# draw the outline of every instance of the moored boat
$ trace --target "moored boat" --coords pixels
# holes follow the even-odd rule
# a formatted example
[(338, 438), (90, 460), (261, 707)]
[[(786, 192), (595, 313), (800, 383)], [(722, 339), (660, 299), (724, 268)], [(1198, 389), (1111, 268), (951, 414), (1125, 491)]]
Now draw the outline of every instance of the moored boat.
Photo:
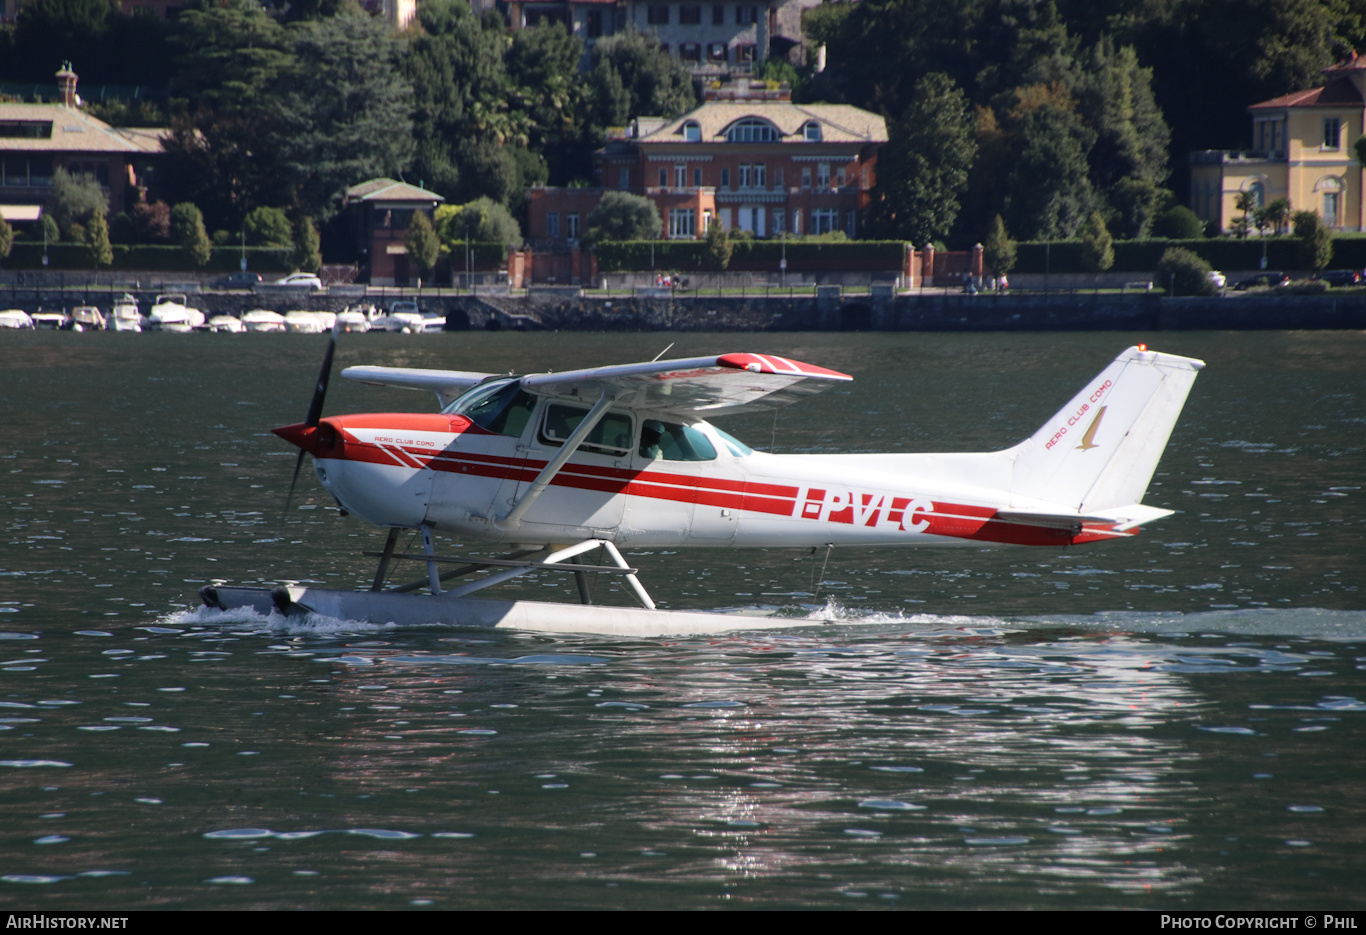
[(223, 314), (214, 316), (208, 320), (208, 330), (217, 333), (241, 333), (246, 330), (242, 321), (233, 315)]
[(83, 331), (104, 330), (106, 326), (106, 318), (96, 306), (83, 305), (73, 308), (70, 316), (71, 320), (70, 330)]
[(279, 333), (287, 330), (284, 316), (272, 311), (261, 309), (254, 309), (242, 314), (241, 321), (246, 331), (251, 332)]
[(0, 329), (17, 330), (34, 328), (34, 322), (29, 314), (19, 309), (0, 310)]
[(296, 310), (287, 312), (284, 317), (286, 330), (292, 333), (318, 334), (330, 330), (336, 319), (335, 313)]
[(148, 330), (187, 332), (205, 325), (205, 317), (202, 311), (187, 305), (187, 296), (183, 292), (159, 295), (148, 315)]
[(140, 313), (136, 299), (128, 294), (124, 294), (114, 301), (112, 309), (106, 321), (107, 330), (126, 332), (142, 332), (145, 318)]

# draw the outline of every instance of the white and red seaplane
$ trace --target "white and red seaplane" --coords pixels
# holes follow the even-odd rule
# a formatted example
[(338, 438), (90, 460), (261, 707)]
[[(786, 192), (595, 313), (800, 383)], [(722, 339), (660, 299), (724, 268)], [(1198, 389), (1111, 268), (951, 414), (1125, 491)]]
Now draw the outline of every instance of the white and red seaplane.
[[(996, 453), (778, 454), (755, 451), (708, 421), (718, 416), (783, 406), (852, 379), (846, 374), (772, 355), (741, 353), (518, 376), (384, 367), (350, 367), (341, 375), (364, 383), (433, 391), (441, 401), (440, 413), (377, 413), (320, 417), (332, 352), (331, 346), (307, 420), (274, 431), (313, 457), (317, 477), (342, 510), (390, 532), (372, 590), (205, 588), (206, 605), (294, 613), (309, 610), (341, 618), (648, 635), (797, 625), (801, 620), (658, 610), (620, 550), (624, 548), (1012, 545), (1058, 547), (1122, 539), (1171, 511), (1140, 502), (1202, 362), (1137, 347), (1128, 348), (1028, 439)], [(582, 604), (486, 600), (467, 595), (518, 575), (546, 569), (576, 574)], [(589, 571), (620, 575), (644, 608), (593, 606), (586, 584)], [(437, 534), (461, 541), (505, 545), (511, 553), (498, 559), (442, 555)], [(387, 569), (395, 558), (426, 563), (426, 579), (386, 590)], [(395, 552), (401, 530), (417, 530), (423, 552)], [(600, 548), (612, 564), (582, 565), (571, 560)], [(451, 588), (444, 583), (482, 571), (490, 574)]]

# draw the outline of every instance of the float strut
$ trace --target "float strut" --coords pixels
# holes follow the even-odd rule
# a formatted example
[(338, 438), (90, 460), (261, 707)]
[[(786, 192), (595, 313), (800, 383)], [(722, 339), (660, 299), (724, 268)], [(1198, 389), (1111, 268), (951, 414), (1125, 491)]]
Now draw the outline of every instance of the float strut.
[(441, 594), (440, 576), (437, 562), (432, 558), (435, 554), (435, 548), (430, 524), (424, 524), (420, 526), (424, 551), (429, 559), (427, 563), (430, 593), (435, 596)]
[(382, 589), (384, 581), (387, 576), (388, 566), (394, 551), (399, 533), (399, 527), (391, 527), (381, 556), (371, 590), (377, 592)]

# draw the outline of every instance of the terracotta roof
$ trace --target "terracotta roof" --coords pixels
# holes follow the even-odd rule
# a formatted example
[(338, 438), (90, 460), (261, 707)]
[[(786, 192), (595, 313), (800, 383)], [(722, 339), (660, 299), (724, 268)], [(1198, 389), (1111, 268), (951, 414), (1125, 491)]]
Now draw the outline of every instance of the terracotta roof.
[(822, 143), (886, 143), (888, 138), (885, 120), (876, 114), (848, 105), (816, 104), (797, 104), (781, 101), (710, 101), (642, 136), (640, 143), (671, 143), (684, 141), (683, 125), (688, 122), (699, 123), (702, 143), (724, 140), (725, 130), (738, 120), (753, 117), (768, 121), (780, 131), (782, 144), (806, 144), (803, 129), (812, 119), (822, 126)]
[(1277, 109), (1296, 107), (1323, 107), (1362, 106), (1366, 103), (1350, 78), (1340, 77), (1321, 87), (1295, 92), (1252, 105), (1248, 110)]
[(118, 153), (137, 154), (161, 152), (162, 130), (139, 128), (114, 128), (81, 110), (58, 104), (0, 103), (0, 123), (51, 123), (51, 135), (39, 137), (17, 137), (0, 135), (0, 151)]
[(360, 201), (425, 202), (445, 202), (445, 197), (415, 185), (386, 178), (376, 178), (347, 188), (346, 197), (347, 202)]
[(1355, 50), (1347, 58), (1330, 66), (1324, 70), (1324, 74), (1332, 74), (1335, 72), (1348, 72), (1366, 70), (1366, 57), (1360, 57)]

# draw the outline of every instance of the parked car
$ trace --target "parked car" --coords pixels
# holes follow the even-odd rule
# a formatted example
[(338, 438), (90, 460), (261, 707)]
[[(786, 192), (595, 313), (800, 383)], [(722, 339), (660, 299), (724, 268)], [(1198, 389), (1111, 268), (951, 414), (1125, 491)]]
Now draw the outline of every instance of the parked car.
[(1215, 270), (1211, 270), (1208, 275), (1211, 282), (1217, 290), (1223, 291), (1227, 284), (1227, 280), (1225, 276), (1221, 271)]
[(251, 289), (262, 281), (261, 274), (252, 272), (234, 272), (218, 278), (209, 283), (212, 289)]
[(320, 290), (324, 287), (319, 277), (315, 274), (298, 272), (291, 274), (277, 281), (273, 285), (282, 286), (290, 286)]
[(1331, 286), (1351, 286), (1360, 284), (1362, 280), (1360, 271), (1347, 269), (1323, 270), (1319, 275), (1319, 279)]
[(1287, 273), (1282, 272), (1262, 271), (1238, 281), (1234, 284), (1235, 291), (1244, 291), (1251, 288), (1262, 286), (1276, 286), (1288, 284), (1291, 280)]

